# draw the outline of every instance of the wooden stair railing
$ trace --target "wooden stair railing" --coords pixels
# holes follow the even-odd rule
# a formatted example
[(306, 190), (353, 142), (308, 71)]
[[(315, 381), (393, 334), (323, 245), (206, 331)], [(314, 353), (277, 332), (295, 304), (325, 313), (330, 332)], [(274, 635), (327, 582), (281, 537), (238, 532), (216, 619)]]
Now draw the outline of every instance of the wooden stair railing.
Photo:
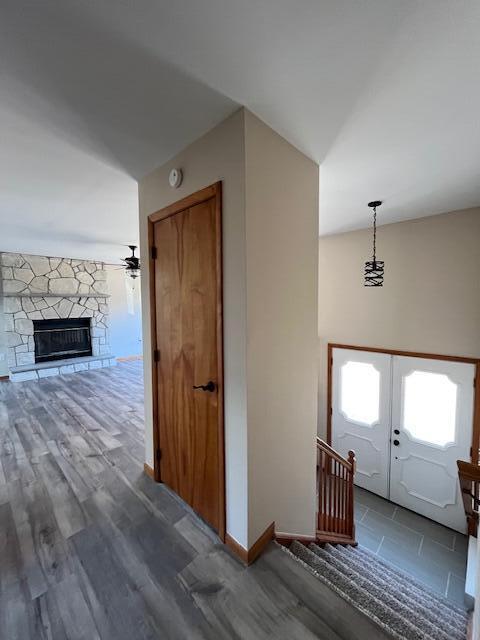
[(317, 496), (318, 500), (317, 541), (341, 544), (356, 545), (354, 517), (354, 489), (355, 455), (354, 451), (349, 451), (348, 460), (344, 458), (325, 442), (317, 437)]
[(459, 480), (465, 512), (467, 519), (468, 535), (477, 536), (479, 518), (480, 496), (480, 466), (469, 462), (458, 460), (457, 463)]

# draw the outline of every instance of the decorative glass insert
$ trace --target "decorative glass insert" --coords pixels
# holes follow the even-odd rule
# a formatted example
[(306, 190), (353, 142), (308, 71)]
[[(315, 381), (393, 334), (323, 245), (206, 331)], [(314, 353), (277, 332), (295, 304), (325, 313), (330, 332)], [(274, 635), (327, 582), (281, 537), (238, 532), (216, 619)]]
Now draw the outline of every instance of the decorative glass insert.
[(379, 418), (380, 384), (380, 373), (376, 370), (372, 364), (350, 361), (342, 366), (341, 371), (341, 395), (340, 404), (342, 412), (349, 420), (362, 423), (370, 426), (377, 422)]
[(440, 446), (444, 446), (455, 441), (457, 394), (457, 385), (450, 380), (446, 375), (422, 371), (415, 371), (404, 378), (404, 395), (403, 428), (416, 440)]

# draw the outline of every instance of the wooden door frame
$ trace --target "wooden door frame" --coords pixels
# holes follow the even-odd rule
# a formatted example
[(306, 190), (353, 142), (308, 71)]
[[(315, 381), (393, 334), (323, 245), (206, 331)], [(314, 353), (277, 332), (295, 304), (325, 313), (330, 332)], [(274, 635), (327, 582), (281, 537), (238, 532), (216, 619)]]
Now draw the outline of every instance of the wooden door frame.
[(218, 534), (221, 540), (225, 542), (226, 514), (225, 477), (224, 399), (223, 342), (223, 293), (222, 278), (223, 272), (222, 249), (222, 182), (219, 181), (157, 211), (148, 216), (149, 273), (150, 277), (149, 297), (150, 303), (151, 363), (152, 383), (154, 460), (153, 475), (156, 482), (162, 482), (160, 460), (157, 454), (160, 450), (160, 437), (158, 403), (158, 361), (154, 358), (157, 350), (156, 325), (155, 266), (154, 225), (158, 222), (211, 199), (215, 199), (217, 277), (216, 288), (217, 310), (217, 329), (218, 413), (218, 446), (219, 474), (219, 525)]
[(328, 361), (327, 386), (327, 442), (331, 447), (332, 437), (332, 400), (333, 382), (332, 378), (333, 350), (335, 348), (380, 353), (395, 356), (417, 357), (418, 358), (451, 361), (471, 364), (475, 365), (474, 391), (474, 399), (471, 452), (471, 461), (474, 465), (479, 463), (480, 436), (480, 359), (476, 358), (406, 351), (383, 348), (369, 347), (332, 343), (328, 343), (327, 354)]

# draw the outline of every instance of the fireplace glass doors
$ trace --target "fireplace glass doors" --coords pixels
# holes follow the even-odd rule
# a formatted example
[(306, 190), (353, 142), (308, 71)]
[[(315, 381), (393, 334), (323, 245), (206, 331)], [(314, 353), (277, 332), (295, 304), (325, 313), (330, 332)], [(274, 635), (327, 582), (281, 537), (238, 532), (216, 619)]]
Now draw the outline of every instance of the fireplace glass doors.
[(71, 318), (67, 319), (58, 319), (34, 320), (35, 363), (39, 363), (48, 361), (92, 355), (92, 347), (90, 325), (90, 318)]

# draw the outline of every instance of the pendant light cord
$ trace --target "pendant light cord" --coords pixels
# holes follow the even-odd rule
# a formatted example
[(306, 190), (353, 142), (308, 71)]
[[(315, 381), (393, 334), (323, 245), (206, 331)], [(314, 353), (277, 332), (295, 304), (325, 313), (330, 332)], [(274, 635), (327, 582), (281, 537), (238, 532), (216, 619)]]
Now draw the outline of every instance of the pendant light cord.
[(373, 220), (373, 262), (376, 263), (376, 207), (373, 207), (373, 211), (374, 215)]

